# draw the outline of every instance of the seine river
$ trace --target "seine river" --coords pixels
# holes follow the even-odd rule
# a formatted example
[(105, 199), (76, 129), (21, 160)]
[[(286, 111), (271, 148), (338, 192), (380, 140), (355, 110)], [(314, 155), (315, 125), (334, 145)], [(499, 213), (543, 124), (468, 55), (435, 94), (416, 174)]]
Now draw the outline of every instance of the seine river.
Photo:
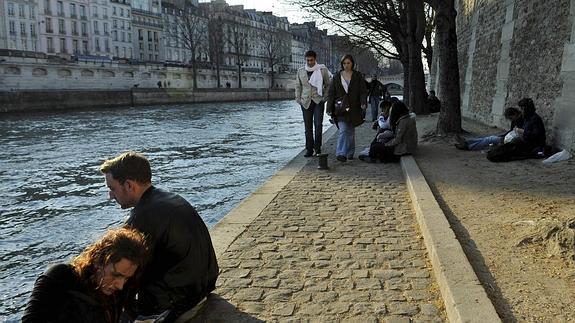
[[(0, 115), (0, 243), (0, 322), (19, 320), (36, 277), (51, 264), (69, 260), (108, 228), (122, 225), (129, 211), (122, 210), (108, 197), (103, 177), (98, 171), (101, 161), (127, 150), (135, 150), (148, 156), (152, 164), (153, 182), (156, 186), (181, 194), (195, 206), (208, 226), (212, 226), (237, 204), (251, 193), (303, 149), (304, 136), (301, 110), (293, 101), (218, 103), (179, 105), (14, 115)], [(324, 130), (329, 127), (327, 116), (324, 120)]]

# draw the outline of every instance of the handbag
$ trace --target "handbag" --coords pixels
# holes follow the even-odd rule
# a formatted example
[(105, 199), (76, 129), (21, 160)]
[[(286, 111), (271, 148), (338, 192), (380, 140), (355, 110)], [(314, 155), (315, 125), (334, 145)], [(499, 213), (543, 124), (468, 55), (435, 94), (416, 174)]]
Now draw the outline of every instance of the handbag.
[(335, 115), (338, 116), (343, 116), (348, 114), (350, 110), (349, 99), (348, 95), (346, 94), (340, 98), (336, 100), (335, 105)]

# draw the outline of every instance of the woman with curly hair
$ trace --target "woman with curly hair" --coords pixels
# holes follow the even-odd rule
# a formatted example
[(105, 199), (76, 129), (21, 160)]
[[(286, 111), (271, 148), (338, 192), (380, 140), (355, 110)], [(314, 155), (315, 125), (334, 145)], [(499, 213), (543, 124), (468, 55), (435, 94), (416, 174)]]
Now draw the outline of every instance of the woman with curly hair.
[(124, 306), (134, 290), (133, 284), (134, 277), (144, 263), (147, 253), (144, 237), (140, 232), (130, 228), (120, 228), (108, 231), (100, 240), (89, 246), (69, 264), (59, 264), (51, 267), (37, 279), (22, 319), (23, 322), (118, 322)]

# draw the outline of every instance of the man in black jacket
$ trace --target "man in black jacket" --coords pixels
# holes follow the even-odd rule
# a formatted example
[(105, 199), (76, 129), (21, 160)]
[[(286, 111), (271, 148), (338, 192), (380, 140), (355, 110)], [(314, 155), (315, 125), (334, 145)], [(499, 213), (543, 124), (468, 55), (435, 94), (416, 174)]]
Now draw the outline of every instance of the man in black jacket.
[(196, 305), (214, 289), (219, 270), (215, 254), (207, 227), (194, 208), (181, 196), (154, 187), (151, 182), (151, 170), (149, 162), (144, 156), (135, 152), (126, 152), (103, 163), (100, 168), (105, 177), (110, 196), (124, 209), (134, 207), (126, 224), (139, 230), (145, 234), (152, 255), (150, 261), (145, 265), (137, 300), (137, 313), (144, 316), (157, 315), (169, 309), (170, 313), (164, 322), (172, 321), (182, 314)]

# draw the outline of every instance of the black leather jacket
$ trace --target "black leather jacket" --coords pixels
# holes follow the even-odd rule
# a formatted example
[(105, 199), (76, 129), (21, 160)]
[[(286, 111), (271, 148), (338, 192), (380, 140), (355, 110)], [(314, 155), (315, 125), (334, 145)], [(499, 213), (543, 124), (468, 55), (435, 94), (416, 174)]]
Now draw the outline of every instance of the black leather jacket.
[(138, 314), (147, 315), (158, 314), (167, 309), (180, 309), (193, 307), (214, 289), (219, 270), (215, 254), (207, 227), (195, 209), (183, 198), (176, 194), (170, 193), (152, 186), (143, 195), (133, 210), (127, 224), (143, 232), (151, 251), (151, 258), (144, 267), (138, 295)]
[[(121, 292), (111, 297), (98, 296), (95, 291), (83, 283), (70, 265), (64, 264), (59, 264), (52, 267), (44, 273), (37, 279), (22, 319), (23, 323), (52, 322), (62, 323), (67, 322), (83, 322), (90, 323), (117, 322), (122, 308), (120, 300)], [(106, 313), (104, 306), (104, 301), (110, 310)]]

